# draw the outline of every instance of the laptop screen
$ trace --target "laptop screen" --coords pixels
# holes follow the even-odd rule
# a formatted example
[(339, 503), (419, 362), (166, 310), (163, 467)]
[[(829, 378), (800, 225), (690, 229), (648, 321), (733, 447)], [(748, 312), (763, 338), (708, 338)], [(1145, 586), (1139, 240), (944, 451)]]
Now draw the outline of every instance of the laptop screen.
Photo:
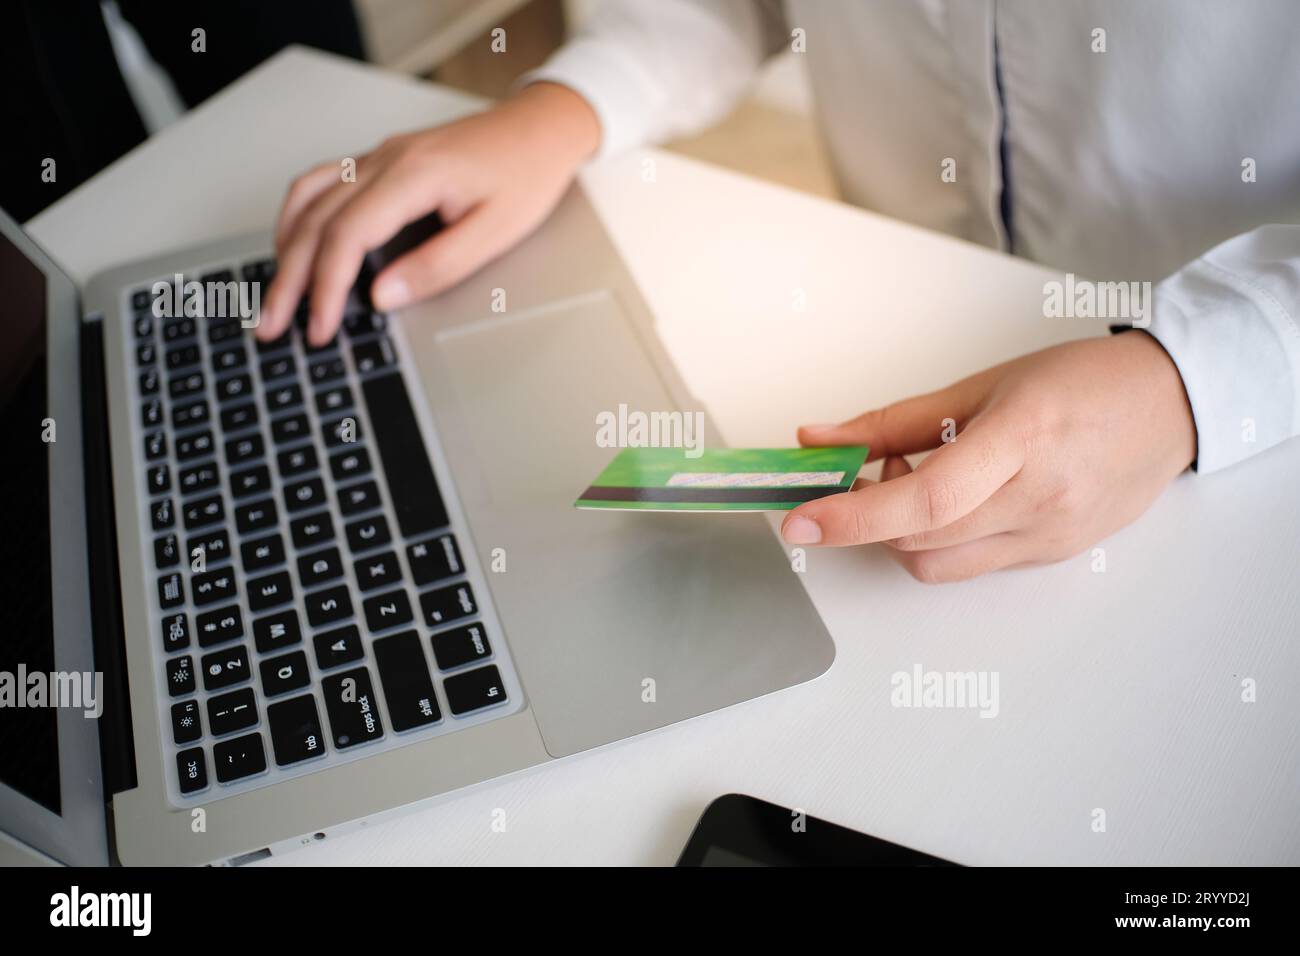
[(48, 416), (46, 345), (46, 275), (4, 235), (0, 234), (0, 289), (5, 289), (6, 307), (0, 327), (0, 432), (5, 438), (4, 464), (0, 469), (0, 494), (6, 525), (0, 537), (0, 678), (10, 686), (0, 686), (0, 781), (55, 813), (61, 813), (57, 715), (55, 708), (16, 706), (27, 674), (50, 674), (55, 668), (51, 599), (49, 496), (49, 447), (43, 425)]
[(0, 462), (0, 612), (0, 862), (30, 861), (34, 852), (62, 862), (85, 865), (108, 862), (108, 845), (99, 743), (100, 708), (92, 707), (84, 689), (102, 684), (95, 670), (91, 608), (81, 400), (81, 336), (89, 323), (82, 323), (76, 289), (66, 274), (8, 217), (0, 212), (0, 286), (5, 299), (0, 315), (0, 434), (5, 442)]

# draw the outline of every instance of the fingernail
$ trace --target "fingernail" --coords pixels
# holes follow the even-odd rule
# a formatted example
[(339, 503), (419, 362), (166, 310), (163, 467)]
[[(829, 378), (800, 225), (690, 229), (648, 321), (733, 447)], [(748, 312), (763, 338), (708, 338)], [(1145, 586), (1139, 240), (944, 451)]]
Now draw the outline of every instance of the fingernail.
[(782, 536), (790, 544), (816, 544), (821, 541), (822, 533), (818, 523), (808, 518), (798, 515), (794, 515), (787, 520), (782, 529)]
[(410, 293), (406, 282), (399, 277), (394, 276), (386, 279), (373, 292), (376, 306), (385, 311), (395, 309), (404, 305), (409, 301)]

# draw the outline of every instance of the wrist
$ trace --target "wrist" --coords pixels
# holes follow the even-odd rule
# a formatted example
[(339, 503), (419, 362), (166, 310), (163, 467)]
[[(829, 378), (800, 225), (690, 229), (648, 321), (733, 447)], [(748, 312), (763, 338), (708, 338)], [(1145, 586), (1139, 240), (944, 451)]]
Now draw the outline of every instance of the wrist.
[(1197, 455), (1197, 434), (1195, 421), (1189, 398), (1179, 370), (1172, 358), (1157, 339), (1144, 330), (1136, 329), (1116, 336), (1113, 340), (1141, 356), (1145, 368), (1149, 369), (1151, 388), (1153, 395), (1152, 421), (1161, 431), (1162, 444), (1167, 446), (1170, 457), (1183, 470), (1195, 463)]
[(595, 154), (600, 144), (602, 132), (598, 117), (586, 99), (567, 86), (540, 80), (526, 86), (496, 108), (510, 115), (524, 136), (547, 155), (559, 158), (575, 169)]

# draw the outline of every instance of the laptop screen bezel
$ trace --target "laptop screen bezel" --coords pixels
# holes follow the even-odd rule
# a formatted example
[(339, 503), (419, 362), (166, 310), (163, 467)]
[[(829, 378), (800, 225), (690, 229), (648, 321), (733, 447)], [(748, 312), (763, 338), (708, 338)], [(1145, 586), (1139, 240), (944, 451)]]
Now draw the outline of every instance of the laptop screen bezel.
[[(86, 525), (79, 353), (80, 309), (76, 285), (14, 221), (0, 211), (0, 232), (46, 277), (47, 413), (56, 423), (56, 441), (49, 443), (49, 522), (54, 664), (58, 672), (95, 672)], [(0, 783), (0, 830), (14, 840), (60, 862), (75, 865), (103, 865), (109, 862), (107, 823), (101, 770), (98, 721), (85, 717), (82, 708), (61, 707), (57, 712), (61, 813), (56, 813), (4, 783)]]

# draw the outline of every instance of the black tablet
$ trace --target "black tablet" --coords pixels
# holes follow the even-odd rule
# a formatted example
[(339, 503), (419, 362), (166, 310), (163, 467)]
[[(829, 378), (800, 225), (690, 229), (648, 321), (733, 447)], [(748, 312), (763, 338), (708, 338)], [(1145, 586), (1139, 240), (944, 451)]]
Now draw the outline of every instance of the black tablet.
[(815, 818), (804, 813), (741, 794), (729, 794), (718, 798), (709, 805), (694, 829), (677, 865), (695, 867), (777, 866), (958, 866), (952, 862), (913, 850)]

